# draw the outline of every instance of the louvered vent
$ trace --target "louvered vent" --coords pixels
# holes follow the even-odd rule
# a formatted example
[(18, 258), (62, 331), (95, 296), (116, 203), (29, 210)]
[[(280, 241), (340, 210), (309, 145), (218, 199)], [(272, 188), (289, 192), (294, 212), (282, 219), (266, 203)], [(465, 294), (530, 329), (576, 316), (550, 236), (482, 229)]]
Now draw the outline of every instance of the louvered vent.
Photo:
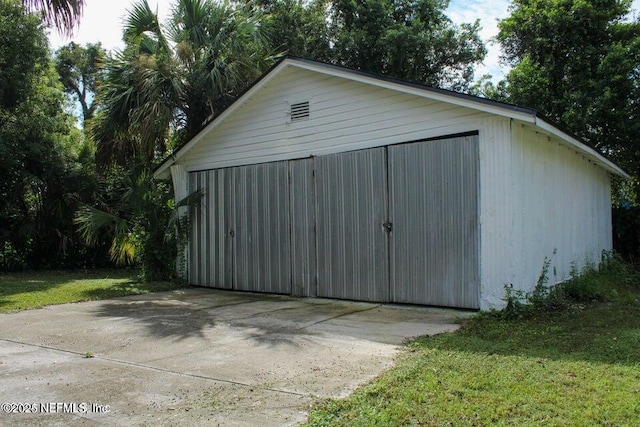
[(290, 117), (292, 122), (300, 121), (301, 120), (308, 119), (310, 115), (310, 111), (309, 101), (291, 104)]

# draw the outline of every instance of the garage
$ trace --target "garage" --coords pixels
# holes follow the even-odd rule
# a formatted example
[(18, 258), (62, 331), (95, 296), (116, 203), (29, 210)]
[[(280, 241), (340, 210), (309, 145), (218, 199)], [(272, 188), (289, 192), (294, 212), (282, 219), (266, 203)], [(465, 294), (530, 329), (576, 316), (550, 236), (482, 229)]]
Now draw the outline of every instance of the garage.
[(206, 192), (204, 203), (192, 211), (191, 284), (246, 291), (291, 294), (376, 302), (397, 302), (430, 305), (478, 308), (477, 145), (477, 135), (468, 135), (329, 155), (306, 159), (276, 162), (190, 173), (190, 188)]
[(502, 307), (505, 284), (526, 292), (534, 287), (545, 259), (551, 257), (552, 284), (569, 278), (572, 266), (598, 261), (601, 253), (611, 249), (611, 177), (626, 175), (621, 169), (580, 140), (553, 125), (536, 111), (303, 59), (286, 57), (259, 79), (244, 95), (213, 119), (196, 137), (179, 148), (154, 171), (157, 178), (172, 178), (177, 201), (197, 190), (205, 192), (201, 205), (188, 212), (191, 233), (181, 274), (193, 285), (245, 291), (352, 300), (456, 307), (483, 310)]

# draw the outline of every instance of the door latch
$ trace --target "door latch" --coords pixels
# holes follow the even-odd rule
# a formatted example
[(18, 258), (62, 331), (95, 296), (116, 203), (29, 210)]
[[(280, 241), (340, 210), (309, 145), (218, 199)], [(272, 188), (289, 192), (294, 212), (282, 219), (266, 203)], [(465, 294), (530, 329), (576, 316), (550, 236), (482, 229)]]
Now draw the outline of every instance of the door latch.
[(383, 223), (383, 227), (386, 233), (390, 233), (392, 230), (393, 225), (392, 223), (387, 221), (388, 222)]
[(230, 237), (232, 237), (232, 239), (235, 235), (235, 233), (233, 229), (232, 228), (229, 232)]

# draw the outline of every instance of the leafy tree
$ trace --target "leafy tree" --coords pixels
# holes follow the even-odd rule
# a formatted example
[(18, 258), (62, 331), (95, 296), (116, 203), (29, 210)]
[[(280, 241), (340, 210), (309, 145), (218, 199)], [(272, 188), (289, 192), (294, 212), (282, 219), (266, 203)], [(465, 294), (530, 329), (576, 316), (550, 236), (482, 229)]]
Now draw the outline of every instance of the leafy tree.
[(70, 261), (73, 254), (77, 255), (80, 251), (72, 222), (73, 213), (78, 200), (89, 196), (93, 190), (90, 168), (84, 167), (93, 157), (89, 147), (85, 146), (82, 136), (72, 123), (72, 118), (64, 112), (64, 96), (55, 71), (50, 61), (43, 26), (38, 16), (27, 13), (20, 1), (0, 0), (0, 95), (0, 209), (0, 252), (13, 254), (10, 260), (0, 255), (4, 262), (0, 269), (30, 266), (59, 266)]
[(169, 187), (153, 180), (147, 168), (140, 166), (127, 168), (115, 167), (106, 176), (103, 189), (94, 203), (97, 207), (87, 204), (81, 206), (77, 213), (75, 221), (85, 242), (92, 246), (99, 244), (106, 237), (110, 242), (110, 258), (119, 265), (142, 261), (143, 275), (147, 280), (163, 279), (172, 275), (176, 245), (169, 241), (172, 236), (164, 231), (170, 214), (169, 204), (171, 195)]
[(457, 26), (444, 14), (449, 0), (315, 0), (308, 2), (301, 0), (263, 0), (260, 4), (268, 15), (273, 45), (276, 51), (318, 60), (434, 86), (468, 92), (470, 83), (473, 79), (473, 67), (484, 58), (486, 51), (478, 33), (479, 22)]
[(339, 64), (374, 73), (379, 73), (420, 83), (462, 91), (467, 91), (470, 83), (473, 79), (473, 67), (483, 59), (486, 51), (479, 35), (479, 21), (456, 27), (444, 13), (449, 0), (334, 0), (332, 4), (331, 29), (334, 59)]
[(503, 102), (508, 102), (509, 98), (507, 91), (507, 84), (505, 80), (502, 80), (496, 83), (492, 82), (492, 75), (488, 74), (484, 74), (471, 85), (469, 92), (472, 95), (485, 98)]
[(98, 83), (101, 75), (101, 67), (106, 57), (106, 53), (99, 43), (95, 44), (87, 44), (84, 48), (72, 42), (67, 45), (60, 48), (55, 55), (55, 66), (66, 93), (75, 98), (81, 105), (84, 123), (93, 117), (97, 105), (94, 101)]
[(274, 52), (281, 54), (287, 54), (327, 62), (333, 60), (327, 15), (327, 10), (330, 4), (329, 0), (314, 0), (310, 1), (298, 0), (267, 0), (260, 3), (263, 10), (268, 17), (267, 23), (269, 36)]
[(640, 135), (640, 66), (640, 22), (629, 19), (630, 0), (514, 0), (509, 17), (500, 22), (498, 39), (503, 47), (505, 59), (513, 66), (507, 77), (509, 101), (539, 110), (610, 156), (635, 176), (636, 200), (640, 200), (640, 188), (637, 183), (640, 172), (640, 155), (638, 135)]
[(44, 34), (41, 23), (37, 16), (27, 14), (19, 1), (11, 0), (0, 0), (0, 55), (0, 108), (9, 109), (15, 108), (19, 103), (28, 97), (39, 74), (39, 70), (47, 65), (47, 40)]
[(23, 0), (24, 4), (32, 11), (41, 11), (47, 23), (56, 27), (62, 33), (70, 34), (78, 22), (83, 10), (84, 0)]
[(145, 0), (135, 4), (126, 21), (124, 37), (127, 47), (107, 60), (105, 80), (98, 94), (102, 107), (94, 130), (101, 159), (105, 161), (123, 161), (133, 156), (149, 162), (165, 153), (168, 143), (190, 139), (200, 130), (206, 120), (225, 107), (272, 62), (261, 25), (262, 15), (246, 6), (216, 3), (211, 0), (179, 0), (173, 10), (168, 26), (162, 26)]

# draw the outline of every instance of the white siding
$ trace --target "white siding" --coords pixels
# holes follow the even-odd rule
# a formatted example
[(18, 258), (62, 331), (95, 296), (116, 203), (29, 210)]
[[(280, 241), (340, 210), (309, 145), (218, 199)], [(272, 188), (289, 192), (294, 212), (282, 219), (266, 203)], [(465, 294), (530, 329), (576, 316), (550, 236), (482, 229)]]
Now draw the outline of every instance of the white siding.
[(507, 118), (496, 117), (483, 120), (479, 135), (480, 139), (479, 148), (480, 165), (479, 170), (480, 191), (479, 204), (480, 226), (480, 267), (481, 295), (480, 306), (484, 310), (503, 306), (504, 286), (512, 281), (513, 260), (511, 256), (512, 252), (513, 204), (511, 197), (513, 193), (511, 178), (511, 141), (510, 128), (511, 120)]
[[(481, 255), (482, 309), (499, 308), (504, 305), (504, 284), (513, 284), (514, 288), (528, 292), (533, 289), (542, 271), (544, 260), (553, 256), (549, 271), (549, 285), (569, 279), (572, 263), (581, 268), (587, 262), (598, 262), (601, 252), (612, 248), (610, 174), (555, 138), (536, 131), (532, 127), (513, 121), (509, 135), (507, 121), (495, 119), (486, 122), (480, 133), (481, 182)], [(497, 128), (502, 124), (502, 131)]]
[(603, 250), (612, 250), (610, 175), (574, 150), (560, 144), (559, 140), (537, 132), (528, 126), (518, 125), (513, 127), (512, 165), (514, 197), (514, 224), (513, 228), (514, 252), (512, 256), (515, 262), (513, 279), (514, 286), (528, 290), (532, 289), (541, 273), (545, 257), (550, 258), (556, 249), (549, 272), (549, 285), (569, 279), (572, 262), (580, 269), (587, 262), (597, 263)]
[[(249, 100), (189, 151), (180, 161), (190, 171), (305, 157), (373, 147), (462, 132), (478, 130), (478, 120), (490, 114), (438, 101), (434, 101), (387, 89), (374, 87), (366, 84), (298, 69), (283, 71), (269, 82)], [(310, 119), (292, 123), (288, 122), (289, 104), (303, 101), (310, 101)]]

